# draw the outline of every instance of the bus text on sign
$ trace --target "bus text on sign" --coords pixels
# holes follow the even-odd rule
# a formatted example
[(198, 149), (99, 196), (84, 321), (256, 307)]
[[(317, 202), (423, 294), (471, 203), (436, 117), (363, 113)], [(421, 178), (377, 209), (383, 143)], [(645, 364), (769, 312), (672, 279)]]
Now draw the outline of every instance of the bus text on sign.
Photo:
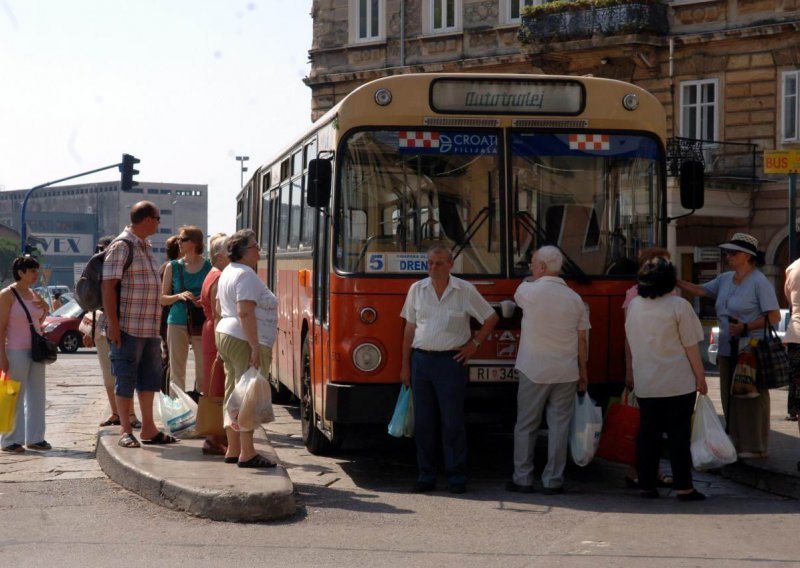
[(796, 150), (777, 151), (773, 150), (764, 152), (764, 173), (771, 174), (783, 174), (800, 173), (800, 151)]

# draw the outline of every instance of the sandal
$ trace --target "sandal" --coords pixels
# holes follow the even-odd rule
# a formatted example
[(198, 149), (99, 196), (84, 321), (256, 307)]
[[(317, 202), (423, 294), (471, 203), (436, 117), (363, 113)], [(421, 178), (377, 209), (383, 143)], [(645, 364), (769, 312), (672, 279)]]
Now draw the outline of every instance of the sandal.
[(173, 444), (179, 442), (176, 438), (161, 431), (159, 431), (157, 435), (151, 439), (147, 440), (142, 439), (142, 443), (146, 445), (160, 445)]
[(658, 475), (657, 484), (660, 487), (666, 488), (670, 488), (674, 485), (674, 480), (672, 476), (660, 472)]
[(134, 415), (130, 415), (130, 424), (132, 429), (141, 429), (142, 425), (141, 421)]
[(232, 457), (225, 457), (224, 459), (224, 463), (229, 464), (237, 464), (239, 461), (238, 457), (234, 456)]
[(118, 444), (120, 447), (129, 448), (139, 448), (140, 444), (136, 437), (131, 434), (126, 433), (119, 439)]
[(790, 421), (797, 422), (798, 420), (798, 416), (796, 415), (787, 415), (785, 418), (786, 421)]
[(100, 427), (115, 426), (119, 426), (121, 423), (118, 414), (112, 414), (109, 418), (99, 424)]
[(2, 451), (4, 452), (15, 453), (22, 453), (26, 452), (22, 445), (15, 443), (10, 445), (2, 447)]
[(271, 468), (276, 467), (277, 464), (265, 458), (259, 454), (257, 454), (252, 458), (245, 461), (238, 461), (238, 467), (243, 468)]

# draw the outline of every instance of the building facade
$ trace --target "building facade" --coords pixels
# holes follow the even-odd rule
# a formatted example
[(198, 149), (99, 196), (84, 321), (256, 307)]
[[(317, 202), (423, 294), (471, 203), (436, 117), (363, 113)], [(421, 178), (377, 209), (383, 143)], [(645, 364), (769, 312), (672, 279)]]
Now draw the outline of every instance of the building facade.
[[(740, 230), (757, 236), (766, 255), (765, 273), (772, 278), (782, 300), (783, 268), (788, 264), (787, 177), (763, 174), (763, 151), (800, 148), (800, 0), (617, 0), (598, 6), (587, 0), (554, 3), (545, 11), (526, 15), (525, 7), (541, 4), (539, 0), (314, 0), (312, 11), (314, 33), (310, 56), (312, 68), (306, 82), (312, 91), (312, 118), (316, 119), (357, 86), (381, 76), (414, 72), (498, 72), (602, 76), (631, 82), (650, 90), (663, 104), (668, 117), (669, 157), (694, 156), (705, 163), (706, 191), (704, 209), (670, 224), (669, 242), (683, 276), (700, 282), (718, 273), (722, 266), (715, 246)], [(681, 214), (674, 176), (670, 181), (671, 216)]]
[[(195, 225), (207, 233), (208, 214), (206, 185), (141, 182), (129, 192), (121, 192), (119, 181), (52, 187), (38, 190), (29, 199), (26, 211), (28, 243), (38, 248), (41, 260), (50, 275), (48, 284), (64, 284), (72, 288), (84, 265), (92, 254), (99, 238), (108, 235), (117, 236), (130, 222), (129, 212), (132, 205), (141, 200), (153, 201), (160, 208), (161, 220), (159, 233), (150, 238), (158, 260), (165, 260), (165, 240), (183, 225)], [(21, 208), (26, 190), (0, 192), (0, 223), (19, 231)]]

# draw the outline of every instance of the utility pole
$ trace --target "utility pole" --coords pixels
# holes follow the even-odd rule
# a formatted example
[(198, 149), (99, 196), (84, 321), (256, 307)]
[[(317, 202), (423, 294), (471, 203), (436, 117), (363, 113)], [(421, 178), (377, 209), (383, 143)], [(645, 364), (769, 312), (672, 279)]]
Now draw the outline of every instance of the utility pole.
[(249, 160), (249, 156), (236, 156), (235, 159), (240, 162), (240, 188), (243, 188), (243, 177), (244, 173), (248, 171), (248, 167), (245, 167), (244, 162)]

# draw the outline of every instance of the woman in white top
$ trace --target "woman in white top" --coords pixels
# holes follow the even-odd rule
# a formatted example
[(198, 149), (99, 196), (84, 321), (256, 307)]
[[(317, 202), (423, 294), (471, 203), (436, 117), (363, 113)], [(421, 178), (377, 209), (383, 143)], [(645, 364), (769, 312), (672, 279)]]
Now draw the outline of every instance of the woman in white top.
[[(791, 365), (792, 381), (790, 385), (787, 403), (787, 420), (797, 421), (800, 413), (800, 258), (787, 267), (784, 291), (787, 300), (791, 308), (791, 318), (787, 326), (783, 341), (787, 348)], [(800, 461), (796, 467), (800, 472)]]
[[(221, 316), (215, 335), (218, 353), (224, 364), (226, 378), (224, 402), (227, 402), (238, 380), (249, 367), (260, 369), (263, 375), (268, 375), (277, 328), (277, 299), (259, 278), (256, 272), (260, 248), (253, 231), (246, 229), (235, 232), (226, 242), (230, 263), (222, 272), (217, 287), (217, 311)], [(239, 467), (256, 468), (275, 467), (275, 463), (256, 452), (253, 442), (253, 431), (237, 430), (226, 424), (228, 446), (225, 459), (225, 463), (238, 463)]]
[(640, 432), (637, 442), (637, 471), (642, 496), (649, 498), (658, 497), (657, 478), (662, 435), (665, 431), (668, 436), (674, 485), (679, 500), (692, 501), (701, 500), (706, 497), (694, 489), (692, 481), (692, 462), (690, 450), (691, 422), (697, 391), (704, 395), (708, 391), (698, 345), (704, 338), (702, 327), (690, 304), (682, 298), (670, 294), (676, 283), (675, 269), (670, 261), (659, 257), (646, 262), (638, 272), (638, 295), (628, 306), (625, 326), (627, 339), (631, 350), (636, 392), (641, 414)]

